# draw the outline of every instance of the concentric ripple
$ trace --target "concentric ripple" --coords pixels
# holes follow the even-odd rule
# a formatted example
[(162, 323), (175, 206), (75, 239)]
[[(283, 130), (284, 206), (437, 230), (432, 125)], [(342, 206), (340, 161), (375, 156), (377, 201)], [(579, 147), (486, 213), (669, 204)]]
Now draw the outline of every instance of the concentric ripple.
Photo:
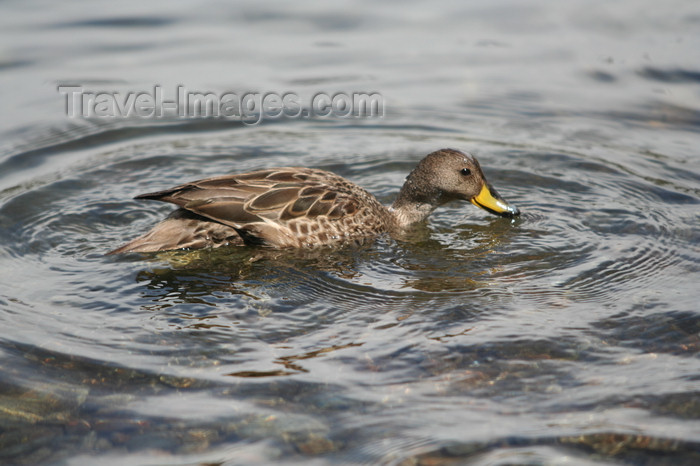
[[(597, 439), (564, 434), (516, 438), (509, 434), (517, 423), (508, 413), (529, 416), (542, 432), (549, 430), (542, 413), (583, 412), (594, 402), (612, 408), (615, 401), (595, 380), (627, 371), (634, 378), (640, 371), (633, 361), (622, 369), (615, 365), (627, 347), (659, 348), (669, 356), (690, 354), (697, 343), (688, 332), (676, 343), (661, 298), (671, 286), (689, 287), (688, 271), (698, 270), (697, 231), (692, 211), (699, 204), (694, 196), (586, 154), (482, 145), (482, 164), (491, 183), (524, 213), (514, 220), (492, 216), (463, 201), (439, 207), (429, 222), (402, 238), (383, 237), (359, 247), (278, 252), (247, 247), (104, 257), (106, 251), (149, 228), (172, 210), (170, 205), (132, 201), (134, 194), (216, 174), (292, 163), (292, 156), (261, 148), (257, 132), (225, 150), (208, 136), (187, 135), (168, 141), (129, 141), (101, 152), (98, 145), (85, 160), (53, 177), (43, 177), (3, 192), (0, 208), (2, 278), (7, 285), (0, 293), (0, 324), (14, 328), (17, 336), (6, 346), (20, 372), (28, 363), (22, 352), (41, 358), (44, 374), (53, 374), (56, 366), (102, 390), (112, 384), (138, 383), (124, 404), (158, 427), (154, 434), (174, 438), (180, 423), (211, 432), (224, 443), (232, 439), (230, 428), (201, 418), (168, 396), (185, 397), (211, 416), (232, 403), (237, 406), (231, 429), (248, 441), (271, 437), (291, 448), (334, 452), (341, 443), (334, 438), (357, 438), (365, 445), (343, 456), (357, 462), (441, 461), (446, 458), (477, 459), (538, 450), (542, 459), (590, 447)], [(359, 182), (389, 203), (409, 169), (421, 155), (417, 153), (387, 164), (387, 154), (358, 154), (340, 163), (324, 158), (318, 164)], [(435, 443), (432, 428), (447, 434), (490, 422), (495, 415), (502, 421), (490, 437), (465, 444), (454, 438)], [(72, 400), (70, 406), (91, 425), (104, 417), (125, 425), (90, 393), (85, 398), (98, 406), (96, 415)], [(626, 325), (638, 333), (638, 314), (654, 308), (655, 343), (628, 334)], [(694, 322), (692, 297), (675, 300), (684, 322)], [(281, 414), (298, 410), (310, 430), (304, 435)], [(35, 376), (23, 375), (13, 382), (31, 390), (47, 390)], [(659, 361), (672, 378), (685, 377), (682, 364)], [(266, 137), (288, 138), (287, 133), (266, 127)], [(389, 425), (397, 440), (377, 441)], [(410, 419), (432, 418), (430, 431)], [(152, 414), (169, 405), (167, 422)], [(331, 430), (325, 423), (329, 416), (340, 428)], [(126, 422), (126, 438), (137, 427)], [(645, 390), (664, 391), (662, 382)], [(649, 435), (650, 441), (665, 441), (663, 436)], [(305, 165), (317, 165), (307, 153)]]

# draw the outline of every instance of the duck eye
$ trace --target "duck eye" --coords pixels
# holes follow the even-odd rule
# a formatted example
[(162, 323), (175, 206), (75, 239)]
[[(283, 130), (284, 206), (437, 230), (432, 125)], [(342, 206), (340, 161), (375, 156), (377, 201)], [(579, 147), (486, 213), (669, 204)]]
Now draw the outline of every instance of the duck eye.
[(462, 168), (460, 171), (460, 172), (463, 176), (467, 176), (471, 175), (471, 170), (468, 168)]

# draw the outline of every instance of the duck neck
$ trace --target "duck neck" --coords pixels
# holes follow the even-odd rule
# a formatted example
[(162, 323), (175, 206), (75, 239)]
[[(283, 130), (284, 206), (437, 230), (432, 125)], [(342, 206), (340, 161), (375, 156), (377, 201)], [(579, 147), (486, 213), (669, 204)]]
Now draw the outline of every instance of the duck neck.
[(435, 208), (436, 207), (428, 203), (399, 203), (397, 198), (397, 202), (394, 203), (389, 210), (393, 213), (396, 223), (399, 228), (404, 228), (424, 220), (432, 213)]
[(423, 221), (434, 211), (436, 207), (444, 203), (442, 191), (434, 187), (430, 177), (430, 173), (421, 169), (423, 161), (407, 176), (406, 180), (390, 210), (394, 215), (398, 227), (403, 228), (415, 223)]
[(399, 227), (404, 227), (425, 220), (435, 209), (440, 203), (440, 191), (422, 189), (420, 184), (414, 182), (413, 177), (409, 176), (392, 206), (390, 210), (393, 212)]

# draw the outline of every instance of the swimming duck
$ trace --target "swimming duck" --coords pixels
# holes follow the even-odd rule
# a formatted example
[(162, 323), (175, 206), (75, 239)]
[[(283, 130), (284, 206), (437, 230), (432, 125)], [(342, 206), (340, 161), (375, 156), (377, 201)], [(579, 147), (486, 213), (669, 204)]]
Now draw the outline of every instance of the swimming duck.
[(471, 155), (453, 149), (443, 149), (428, 154), (408, 176), (391, 208), (384, 206), (368, 191), (333, 173), (317, 169), (290, 167), (264, 169), (242, 174), (226, 175), (187, 183), (167, 190), (139, 195), (134, 199), (148, 199), (169, 202), (180, 207), (147, 233), (108, 253), (151, 252), (185, 248), (195, 249), (228, 245), (261, 245), (275, 248), (304, 247), (338, 244), (386, 233), (393, 234), (427, 218), (437, 207), (452, 200), (466, 200), (491, 213), (505, 217), (513, 217), (520, 214), (519, 210), (506, 202), (486, 180), (477, 160)]

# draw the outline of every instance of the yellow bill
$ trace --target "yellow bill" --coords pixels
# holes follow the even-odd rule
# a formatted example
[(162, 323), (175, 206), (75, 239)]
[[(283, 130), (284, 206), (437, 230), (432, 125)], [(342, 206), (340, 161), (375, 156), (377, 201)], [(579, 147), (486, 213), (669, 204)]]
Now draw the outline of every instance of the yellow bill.
[(505, 217), (513, 217), (521, 214), (518, 208), (507, 203), (489, 183), (485, 183), (478, 195), (471, 199), (471, 202), (475, 205), (493, 214)]

